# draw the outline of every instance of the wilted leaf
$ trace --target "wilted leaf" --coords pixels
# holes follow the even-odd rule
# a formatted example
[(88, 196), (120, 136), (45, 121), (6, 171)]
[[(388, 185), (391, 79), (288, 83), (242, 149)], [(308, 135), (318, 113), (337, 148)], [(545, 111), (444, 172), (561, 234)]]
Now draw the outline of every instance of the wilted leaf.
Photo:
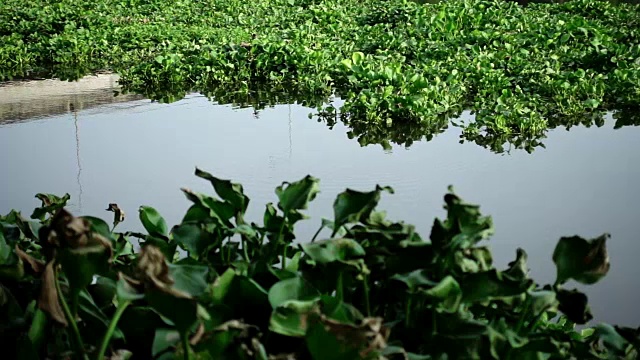
[(113, 227), (115, 228), (118, 224), (123, 222), (125, 219), (125, 213), (119, 208), (117, 204), (111, 202), (106, 210), (114, 213)]
[(59, 210), (65, 207), (70, 197), (68, 193), (61, 197), (51, 194), (46, 194), (40, 193), (34, 196), (42, 202), (41, 207), (35, 209), (30, 217), (33, 219), (44, 220), (45, 215), (48, 214), (53, 215)]
[(559, 310), (565, 314), (569, 320), (577, 324), (585, 324), (593, 318), (588, 303), (588, 299), (586, 295), (576, 290), (572, 290), (570, 291), (562, 289), (557, 289), (556, 294), (557, 299), (559, 302)]
[(610, 266), (609, 259), (606, 247), (606, 241), (609, 237), (608, 233), (589, 241), (577, 236), (569, 237), (564, 237), (560, 239), (553, 253), (553, 259), (557, 268), (557, 277), (556, 284), (561, 284), (570, 279), (586, 284), (592, 284), (598, 281), (608, 273)]
[(49, 314), (52, 319), (65, 326), (67, 326), (67, 321), (59, 301), (58, 292), (55, 284), (56, 278), (55, 280), (56, 275), (53, 262), (49, 262), (46, 266), (41, 279), (41, 288), (38, 303), (39, 308)]

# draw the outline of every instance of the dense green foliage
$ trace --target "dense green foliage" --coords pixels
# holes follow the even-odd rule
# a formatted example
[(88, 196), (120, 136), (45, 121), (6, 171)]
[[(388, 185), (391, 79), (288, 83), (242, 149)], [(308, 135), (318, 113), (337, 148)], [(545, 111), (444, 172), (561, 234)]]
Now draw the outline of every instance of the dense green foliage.
[[(529, 278), (526, 251), (518, 249), (516, 259), (504, 270), (495, 269), (486, 241), (493, 233), (492, 219), (481, 214), (478, 206), (467, 204), (451, 192), (444, 196), (446, 219), (434, 221), (429, 240), (421, 238), (410, 224), (390, 221), (376, 207), (384, 192), (393, 193), (391, 188), (377, 186), (371, 193), (347, 190), (336, 197), (333, 220), (324, 219), (313, 239), (296, 239), (294, 226), (306, 217), (304, 211), (319, 191), (319, 180), (310, 176), (276, 188), (277, 204), (267, 204), (262, 224), (249, 223), (243, 218), (250, 202), (239, 185), (196, 169), (197, 176), (210, 182), (217, 196), (182, 190), (192, 204), (181, 223), (171, 228), (154, 208), (141, 206), (138, 215), (146, 233), (116, 232), (116, 228), (125, 216), (115, 203), (107, 208), (114, 213), (113, 227), (97, 217), (74, 217), (63, 208), (70, 198), (38, 193), (43, 205), (34, 211), (29, 221), (16, 211), (0, 218), (0, 338), (3, 342), (3, 357), (25, 359), (50, 358), (136, 358), (235, 359), (581, 359), (638, 358), (640, 330), (602, 324), (580, 330), (574, 327), (592, 319), (585, 294), (562, 287), (569, 279), (592, 285), (608, 273), (609, 261), (605, 244), (608, 234), (589, 241), (576, 236), (561, 238), (552, 256), (558, 270), (555, 284), (539, 285)], [(134, 238), (140, 240), (140, 253), (135, 252)], [(325, 230), (327, 239), (314, 241)]]
[(120, 73), (125, 88), (166, 102), (182, 98), (188, 91), (199, 91), (225, 103), (248, 95), (260, 102), (258, 92), (265, 89), (289, 101), (299, 101), (318, 108), (333, 94), (346, 100), (339, 117), (363, 144), (393, 142), (406, 145), (441, 132), (450, 124), (449, 119), (467, 108), (476, 112), (475, 122), (463, 125), (464, 138), (500, 152), (506, 142), (532, 151), (549, 127), (602, 124), (603, 111), (620, 109), (618, 125), (639, 124), (636, 108), (640, 102), (640, 13), (638, 5), (613, 5), (603, 1), (581, 0), (558, 4), (531, 4), (524, 8), (513, 2), (490, 0), (454, 0), (431, 5), (404, 0), (181, 0), (4, 0), (0, 5), (0, 80), (41, 75), (74, 79), (91, 71), (107, 69)]

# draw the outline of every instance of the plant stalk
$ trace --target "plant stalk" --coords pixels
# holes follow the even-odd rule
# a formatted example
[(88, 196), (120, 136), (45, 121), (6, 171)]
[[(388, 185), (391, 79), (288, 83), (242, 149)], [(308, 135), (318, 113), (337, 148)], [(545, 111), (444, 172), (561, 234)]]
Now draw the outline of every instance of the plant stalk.
[(336, 294), (337, 298), (341, 301), (343, 301), (344, 297), (343, 280), (343, 274), (341, 270), (338, 275), (336, 287)]
[(319, 234), (323, 230), (324, 226), (322, 223), (321, 225), (317, 231), (315, 233), (311, 240), (311, 242), (314, 242)]
[(72, 315), (71, 311), (62, 293), (59, 282), (58, 277), (58, 273), (56, 270), (54, 273), (55, 284), (58, 295), (63, 311), (72, 331), (73, 342), (75, 349), (76, 354), (81, 358), (85, 360), (88, 360), (88, 356), (85, 352), (84, 344), (81, 337), (74, 315)]
[(372, 316), (371, 315), (371, 312), (369, 294), (368, 280), (368, 276), (365, 274), (363, 277), (363, 287), (364, 293), (365, 309), (368, 317)]
[(112, 336), (122, 315), (131, 302), (131, 301), (127, 300), (119, 303), (117, 308), (111, 320), (108, 328), (103, 338), (98, 355), (97, 360), (103, 360), (105, 353), (110, 342)]
[(188, 332), (186, 331), (183, 333), (181, 333), (181, 338), (183, 347), (184, 355), (183, 359), (186, 360), (192, 360), (193, 358), (191, 352), (191, 348), (190, 348)]
[(406, 305), (405, 314), (405, 328), (408, 328), (410, 324), (410, 320), (412, 303), (413, 297), (411, 293), (408, 297)]

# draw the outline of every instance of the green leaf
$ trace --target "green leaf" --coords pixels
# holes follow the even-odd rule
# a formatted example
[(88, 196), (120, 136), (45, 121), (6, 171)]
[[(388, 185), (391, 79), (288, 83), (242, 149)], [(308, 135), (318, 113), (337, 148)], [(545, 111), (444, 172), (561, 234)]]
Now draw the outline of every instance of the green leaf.
[(207, 266), (201, 265), (185, 265), (169, 264), (170, 275), (174, 282), (173, 284), (173, 288), (188, 294), (196, 298), (204, 294), (204, 293), (207, 288), (207, 275), (209, 270)]
[(489, 271), (467, 274), (459, 280), (463, 295), (463, 302), (470, 303), (497, 298), (511, 297), (520, 295), (527, 291), (533, 284), (533, 281), (528, 279), (512, 279), (507, 275), (494, 269)]
[(446, 276), (437, 284), (431, 288), (423, 292), (432, 299), (437, 301), (440, 308), (447, 312), (453, 313), (457, 312), (462, 298), (462, 291), (457, 281), (452, 276)]
[(56, 259), (60, 263), (72, 289), (78, 290), (83, 289), (91, 283), (94, 275), (104, 273), (109, 269), (110, 252), (103, 246), (97, 244), (75, 249), (69, 248), (60, 249), (57, 254)]
[(296, 337), (301, 337), (305, 336), (309, 322), (309, 316), (317, 307), (317, 301), (308, 301), (288, 300), (276, 307), (272, 313), (269, 324), (269, 328), (271, 331), (282, 335)]
[(306, 176), (306, 177), (299, 181), (292, 183), (285, 182), (280, 186), (276, 188), (276, 195), (278, 196), (279, 200), (278, 206), (288, 217), (291, 212), (296, 212), (299, 210), (307, 209), (309, 202), (313, 200), (319, 192), (319, 180), (309, 175)]
[(198, 303), (194, 300), (185, 298), (180, 298), (159, 290), (152, 289), (145, 292), (145, 298), (154, 310), (171, 321), (179, 332), (182, 333), (189, 331), (194, 324), (196, 323), (197, 319)]
[(410, 292), (415, 293), (421, 288), (431, 287), (435, 285), (436, 283), (428, 279), (426, 275), (428, 271), (420, 269), (407, 274), (397, 274), (391, 277), (391, 279), (400, 281), (404, 283), (408, 288)]
[(556, 284), (564, 284), (568, 279), (573, 279), (584, 284), (592, 284), (597, 282), (608, 273), (610, 267), (609, 258), (606, 247), (606, 241), (609, 237), (609, 234), (604, 234), (599, 237), (591, 240), (586, 240), (578, 236), (564, 237), (560, 239), (553, 253), (553, 260), (557, 268), (557, 275)]
[(233, 206), (227, 202), (220, 201), (210, 196), (193, 192), (193, 191), (186, 189), (182, 189), (183, 192), (188, 199), (202, 208), (206, 208), (209, 212), (208, 217), (218, 220), (219, 224), (228, 228), (232, 228), (233, 226), (229, 220), (234, 217), (236, 212)]
[(556, 298), (556, 293), (553, 291), (530, 291), (528, 295), (530, 303), (530, 311), (532, 316), (536, 317), (546, 311), (556, 311), (559, 304)]
[(209, 234), (202, 229), (201, 225), (197, 224), (184, 223), (177, 226), (172, 229), (172, 239), (186, 250), (187, 250), (192, 257), (197, 258), (204, 253), (206, 249), (212, 242), (209, 236)]
[(180, 340), (180, 335), (178, 331), (170, 329), (157, 329), (155, 333), (154, 339), (152, 347), (152, 354), (154, 357), (163, 352), (176, 346)]
[(166, 237), (168, 234), (168, 228), (165, 219), (159, 214), (157, 210), (151, 207), (145, 206), (141, 206), (139, 209), (139, 217), (144, 227), (150, 235), (155, 236)]
[(270, 304), (274, 309), (284, 302), (291, 300), (299, 300), (303, 301), (317, 298), (320, 294), (318, 290), (314, 288), (307, 281), (300, 277), (294, 277), (288, 279), (282, 280), (272, 286), (269, 290), (268, 296)]
[(360, 52), (355, 52), (352, 54), (352, 58), (351, 60), (354, 66), (355, 65), (360, 65), (364, 61), (365, 57), (364, 53)]
[(301, 246), (306, 255), (314, 261), (321, 264), (325, 264), (340, 261), (345, 261), (356, 258), (365, 256), (365, 251), (362, 246), (352, 239), (343, 239), (332, 239), (302, 244)]
[(134, 288), (126, 281), (122, 278), (120, 278), (117, 283), (116, 288), (116, 292), (119, 302), (140, 300), (144, 298), (144, 293), (138, 291)]
[(212, 185), (218, 196), (232, 205), (236, 211), (245, 212), (249, 204), (249, 198), (245, 195), (241, 184), (234, 183), (228, 180), (223, 180), (215, 177), (209, 173), (196, 168), (195, 175), (211, 182)]
[(593, 336), (599, 337), (603, 344), (611, 353), (616, 355), (620, 358), (624, 357), (628, 343), (616, 330), (614, 327), (608, 324), (598, 324), (595, 328)]
[(374, 210), (380, 200), (383, 191), (393, 194), (394, 190), (390, 187), (384, 187), (376, 186), (376, 190), (369, 192), (361, 192), (349, 189), (338, 195), (334, 203), (334, 231), (347, 223), (359, 222), (366, 223), (369, 217)]

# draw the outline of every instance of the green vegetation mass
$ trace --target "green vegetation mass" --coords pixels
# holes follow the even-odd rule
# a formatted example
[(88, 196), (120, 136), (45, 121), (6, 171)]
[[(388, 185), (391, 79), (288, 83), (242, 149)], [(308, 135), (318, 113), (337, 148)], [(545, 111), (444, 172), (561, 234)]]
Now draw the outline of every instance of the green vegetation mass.
[[(411, 225), (390, 220), (376, 208), (383, 193), (393, 193), (391, 188), (378, 186), (370, 192), (347, 190), (335, 198), (333, 220), (324, 219), (313, 239), (295, 237), (294, 225), (306, 218), (304, 211), (319, 192), (319, 180), (310, 176), (276, 188), (277, 204), (267, 203), (261, 224), (246, 221), (244, 216), (250, 202), (241, 185), (196, 169), (197, 176), (211, 183), (216, 196), (182, 189), (191, 204), (181, 223), (171, 228), (155, 209), (143, 205), (138, 211), (145, 233), (115, 232), (126, 215), (115, 203), (107, 208), (114, 213), (112, 226), (97, 217), (75, 217), (63, 209), (70, 196), (36, 195), (42, 202), (28, 220), (16, 211), (0, 218), (0, 338), (3, 342), (3, 355), (10, 359), (67, 358), (90, 359), (169, 359), (288, 360), (421, 359), (637, 359), (640, 348), (640, 330), (603, 324), (576, 330), (576, 324), (587, 324), (592, 318), (585, 293), (562, 286), (569, 280), (591, 285), (607, 274), (610, 266), (606, 248), (607, 234), (589, 241), (576, 236), (560, 238), (552, 257), (558, 273), (554, 284), (540, 285), (528, 277), (527, 252), (518, 248), (515, 260), (501, 271), (493, 266), (491, 253), (485, 242), (494, 232), (491, 218), (481, 214), (477, 205), (467, 204), (452, 192), (444, 195), (446, 218), (434, 221), (429, 239), (423, 239)], [(133, 242), (136, 237), (141, 245), (137, 254)]]
[[(550, 127), (602, 124), (604, 111), (616, 109), (617, 126), (640, 124), (637, 108), (640, 103), (640, 11), (638, 5), (613, 5), (605, 1), (580, 0), (559, 4), (531, 4), (525, 8), (511, 1), (455, 0), (434, 4), (421, 4), (404, 0), (178, 0), (4, 0), (0, 5), (0, 80), (49, 75), (71, 80), (96, 70), (110, 70), (119, 73), (127, 91), (140, 92), (156, 100), (171, 101), (182, 98), (188, 91), (199, 91), (218, 101), (262, 106), (275, 102), (297, 101), (320, 110), (320, 119), (331, 125), (336, 121), (344, 122), (361, 144), (406, 144), (436, 135), (448, 127), (451, 118), (468, 109), (476, 113), (473, 123), (453, 123), (464, 128), (463, 138), (500, 152), (506, 142), (531, 152)], [(346, 100), (340, 110), (321, 107), (332, 94)]]

